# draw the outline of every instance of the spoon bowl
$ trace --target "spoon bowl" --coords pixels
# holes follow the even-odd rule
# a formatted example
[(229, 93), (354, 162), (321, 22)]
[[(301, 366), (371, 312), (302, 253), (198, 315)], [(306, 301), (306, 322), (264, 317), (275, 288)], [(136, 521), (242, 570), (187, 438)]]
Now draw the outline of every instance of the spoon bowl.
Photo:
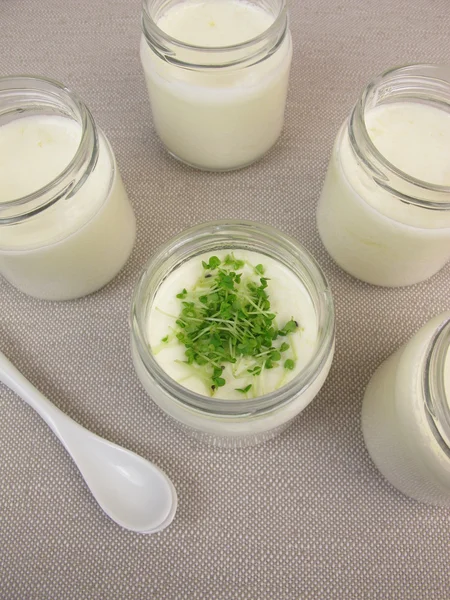
[(172, 522), (177, 508), (177, 496), (173, 484), (159, 468), (140, 456), (100, 437), (79, 425), (55, 406), (36, 389), (11, 363), (0, 351), (0, 381), (11, 389), (40, 414), (59, 439), (73, 459), (95, 499), (106, 514), (119, 525), (134, 532), (153, 533), (162, 530)]

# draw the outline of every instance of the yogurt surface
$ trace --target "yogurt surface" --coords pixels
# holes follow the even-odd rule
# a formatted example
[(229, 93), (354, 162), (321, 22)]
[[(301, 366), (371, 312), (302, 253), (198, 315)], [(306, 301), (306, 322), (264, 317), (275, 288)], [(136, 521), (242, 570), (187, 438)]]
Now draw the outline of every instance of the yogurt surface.
[(372, 141), (382, 155), (400, 170), (422, 181), (438, 185), (450, 186), (450, 114), (434, 106), (425, 104), (409, 102), (398, 102), (378, 106), (368, 112), (365, 119), (367, 130)]
[(207, 1), (185, 1), (174, 5), (167, 9), (157, 21), (157, 25), (167, 34), (187, 44), (205, 47), (220, 47), (236, 45), (256, 37), (270, 27), (274, 20), (271, 14), (256, 5), (240, 0), (209, 0)]
[[(276, 324), (279, 329), (293, 318), (298, 324), (298, 328), (290, 336), (276, 338), (274, 346), (283, 342), (288, 342), (291, 348), (283, 354), (278, 366), (272, 369), (264, 370), (258, 377), (247, 373), (247, 364), (244, 359), (236, 365), (226, 364), (222, 376), (226, 381), (225, 386), (217, 388), (213, 397), (240, 400), (246, 397), (256, 397), (280, 388), (297, 375), (308, 363), (315, 352), (318, 332), (317, 316), (310, 296), (300, 279), (284, 265), (265, 255), (253, 251), (235, 250), (232, 255), (237, 259), (245, 261), (245, 266), (238, 271), (258, 280), (254, 273), (254, 267), (259, 264), (265, 265), (264, 275), (268, 280), (267, 292), (271, 306), (270, 311), (276, 313)], [(148, 315), (147, 335), (155, 358), (168, 375), (185, 387), (197, 393), (208, 396), (212, 395), (210, 385), (202, 376), (197, 376), (193, 367), (185, 364), (185, 347), (176, 339), (167, 343), (162, 341), (173, 329), (180, 313), (182, 300), (175, 297), (184, 289), (188, 290), (206, 274), (201, 262), (209, 260), (211, 254), (204, 254), (191, 259), (180, 266), (164, 280), (157, 291)], [(292, 370), (284, 368), (284, 359), (293, 359), (296, 367)], [(244, 389), (248, 384), (253, 384), (246, 396), (235, 388)], [(221, 259), (225, 258), (229, 252), (225, 251), (213, 253)]]
[[(43, 116), (35, 116), (25, 117), (12, 121), (0, 127), (0, 203), (23, 197), (40, 189), (56, 178), (69, 164), (74, 157), (80, 144), (82, 131), (80, 126), (71, 119), (60, 116)], [(23, 175), (26, 167), (26, 176)]]

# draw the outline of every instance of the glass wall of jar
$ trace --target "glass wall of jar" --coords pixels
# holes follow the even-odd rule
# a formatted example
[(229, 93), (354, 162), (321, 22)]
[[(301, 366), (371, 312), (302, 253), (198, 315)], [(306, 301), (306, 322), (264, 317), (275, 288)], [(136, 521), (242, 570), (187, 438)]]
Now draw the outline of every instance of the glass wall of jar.
[(366, 446), (374, 462), (386, 479), (403, 493), (420, 501), (450, 507), (450, 310), (432, 319), (412, 337), (410, 341), (396, 352), (381, 365), (372, 377), (366, 390), (362, 411), (362, 425)]
[[(308, 405), (321, 389), (330, 368), (334, 351), (334, 311), (331, 292), (320, 268), (308, 252), (295, 241), (273, 228), (247, 221), (218, 221), (197, 226), (182, 233), (162, 247), (150, 260), (136, 288), (132, 309), (132, 352), (135, 369), (143, 386), (153, 401), (183, 429), (201, 440), (224, 446), (244, 446), (261, 442), (284, 430), (292, 420)], [(246, 265), (245, 269), (239, 262), (236, 272), (244, 269), (243, 280), (256, 264), (261, 271), (264, 267), (268, 282), (268, 296), (271, 303), (270, 311), (276, 313), (275, 327), (282, 327), (285, 320), (293, 318), (299, 326), (298, 332), (287, 338), (279, 338), (277, 342), (285, 341), (295, 359), (295, 368), (287, 377), (283, 369), (284, 360), (278, 356), (275, 368), (253, 377), (247, 363), (236, 367), (236, 380), (231, 375), (231, 371), (223, 371), (228, 387), (219, 388), (214, 392), (195, 375), (191, 378), (184, 347), (177, 343), (173, 329), (182, 302), (174, 297), (179, 291), (202, 288), (202, 280), (213, 276), (209, 272), (198, 274), (212, 255), (226, 262), (229, 255)], [(167, 341), (167, 332), (175, 339), (167, 350), (163, 348)]]
[(370, 82), (337, 136), (317, 211), (317, 223), (320, 236), (331, 257), (348, 273), (368, 283), (385, 286), (406, 286), (425, 280), (441, 269), (450, 257), (450, 67), (430, 65), (417, 65), (391, 69)]
[(206, 3), (195, 0), (143, 0), (141, 59), (150, 98), (154, 125), (161, 140), (171, 155), (187, 164), (200, 169), (222, 171), (243, 167), (259, 159), (274, 145), (282, 131), (292, 51), (285, 0), (213, 0)]
[(102, 131), (97, 128), (90, 112), (79, 98), (62, 84), (43, 78), (19, 76), (0, 78), (0, 262), (0, 274), (14, 286), (29, 295), (48, 300), (65, 300), (80, 297), (95, 291), (109, 282), (123, 266), (131, 253), (135, 237), (135, 218), (119, 174), (111, 146)]

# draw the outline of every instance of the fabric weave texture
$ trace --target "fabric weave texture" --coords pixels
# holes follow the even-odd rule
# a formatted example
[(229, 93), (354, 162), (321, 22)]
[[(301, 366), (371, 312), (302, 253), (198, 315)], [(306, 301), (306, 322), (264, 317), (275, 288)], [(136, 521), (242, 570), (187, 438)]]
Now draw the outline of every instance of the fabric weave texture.
[[(137, 244), (128, 265), (110, 285), (90, 297), (66, 303), (48, 303), (28, 298), (0, 279), (0, 347), (13, 363), (59, 407), (85, 427), (154, 461), (171, 477), (179, 496), (179, 508), (172, 526), (157, 535), (143, 536), (124, 531), (107, 519), (95, 503), (66, 452), (40, 418), (15, 395), (0, 386), (0, 599), (237, 599), (448, 600), (450, 596), (450, 511), (427, 506), (404, 497), (383, 480), (366, 453), (360, 428), (361, 401), (366, 384), (377, 366), (432, 316), (450, 308), (450, 264), (428, 282), (405, 289), (380, 289), (352, 279), (335, 265), (322, 246), (315, 226), (315, 210), (335, 134), (367, 81), (387, 68), (406, 63), (449, 61), (450, 0), (290, 0), (294, 54), (284, 132), (277, 146), (261, 161), (244, 170), (221, 174), (199, 172), (177, 163), (163, 149), (155, 134), (139, 58), (140, 0), (0, 0), (0, 76), (21, 73), (49, 76), (67, 84), (81, 96), (110, 140), (138, 220)], [(128, 320), (132, 290), (145, 263), (158, 246), (189, 225), (219, 218), (247, 218), (270, 224), (299, 240), (318, 259), (331, 285), (336, 304), (337, 336), (335, 360), (323, 390), (286, 433), (262, 446), (236, 450), (223, 450), (202, 445), (179, 432), (148, 398), (137, 380), (130, 358)]]

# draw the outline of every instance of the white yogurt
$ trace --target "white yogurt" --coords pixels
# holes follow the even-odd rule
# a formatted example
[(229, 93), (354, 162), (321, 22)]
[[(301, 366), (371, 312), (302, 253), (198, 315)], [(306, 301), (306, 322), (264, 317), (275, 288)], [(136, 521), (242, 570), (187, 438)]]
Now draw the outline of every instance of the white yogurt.
[[(119, 174), (112, 151), (104, 134), (99, 130), (99, 155), (96, 167), (72, 198), (63, 198), (36, 215), (12, 225), (0, 224), (0, 273), (13, 285), (27, 294), (45, 299), (62, 300), (84, 296), (102, 287), (112, 279), (125, 263), (133, 246), (135, 235), (135, 219)], [(0, 204), (22, 197), (38, 190), (52, 181), (67, 167), (77, 151), (81, 137), (81, 128), (77, 122), (65, 117), (40, 115), (17, 119), (0, 127)]]
[[(362, 425), (365, 443), (369, 452), (377, 467), (390, 483), (409, 496), (428, 503), (450, 506), (450, 448), (433, 433), (425, 401), (422, 382), (429, 345), (438, 328), (450, 318), (450, 311), (433, 318), (404, 346), (396, 352), (382, 364), (372, 377), (366, 389), (362, 410)], [(448, 351), (445, 363), (446, 401), (450, 405), (450, 359)]]
[[(143, 36), (141, 42), (141, 57), (151, 103), (154, 123), (159, 136), (171, 154), (192, 166), (213, 170), (228, 170), (244, 166), (256, 160), (268, 151), (278, 138), (282, 129), (292, 50), (291, 36), (288, 32), (280, 47), (270, 56), (259, 62), (243, 68), (201, 70), (197, 68), (181, 68), (168, 63), (157, 56)], [(213, 0), (201, 2), (187, 0), (168, 7), (155, 22), (161, 30), (181, 42), (203, 48), (232, 46), (250, 40), (267, 31), (274, 21), (274, 16), (263, 8), (240, 0)], [(189, 49), (176, 46), (176, 59), (187, 62), (196, 61)], [(220, 53), (205, 53), (212, 65), (220, 62)], [(228, 52), (226, 60), (233, 58)]]
[[(351, 148), (346, 122), (337, 136), (318, 208), (317, 222), (321, 239), (333, 259), (345, 270), (356, 277), (373, 284), (391, 286), (410, 285), (426, 279), (443, 267), (450, 257), (450, 210), (428, 210), (401, 201), (385, 190), (366, 174)], [(400, 102), (380, 105), (366, 112), (365, 120), (368, 133), (373, 143), (385, 158), (406, 174), (434, 185), (450, 186), (450, 114), (430, 105), (413, 102)], [(422, 198), (427, 199), (426, 187), (422, 189)]]
[[(246, 372), (251, 365), (242, 360), (237, 366), (226, 363), (222, 376), (227, 381), (226, 385), (217, 389), (214, 394), (215, 398), (242, 400), (245, 396), (235, 389), (253, 385), (247, 396), (254, 397), (269, 393), (281, 387), (293, 379), (308, 364), (316, 348), (318, 329), (317, 318), (311, 298), (302, 282), (290, 270), (280, 263), (259, 253), (243, 250), (232, 254), (237, 259), (245, 261), (245, 265), (239, 272), (259, 283), (258, 277), (254, 275), (254, 267), (259, 264), (263, 264), (265, 268), (264, 277), (269, 278), (267, 292), (271, 306), (270, 310), (276, 314), (276, 327), (281, 328), (293, 318), (298, 324), (298, 330), (286, 337), (280, 337), (273, 345), (278, 345), (282, 342), (288, 342), (291, 347), (284, 353), (276, 368), (264, 370), (260, 376), (254, 377)], [(208, 396), (212, 395), (209, 381), (206, 381), (196, 374), (196, 370), (185, 364), (185, 347), (176, 339), (168, 344), (160, 341), (173, 331), (182, 308), (182, 301), (175, 296), (185, 288), (189, 291), (205, 273), (201, 260), (208, 261), (211, 254), (205, 254), (186, 262), (167, 277), (159, 288), (148, 316), (148, 326), (147, 333), (155, 358), (168, 375), (185, 387), (197, 393)], [(292, 371), (283, 367), (285, 359), (294, 359), (295, 367)], [(227, 251), (215, 253), (221, 260), (226, 257)]]

